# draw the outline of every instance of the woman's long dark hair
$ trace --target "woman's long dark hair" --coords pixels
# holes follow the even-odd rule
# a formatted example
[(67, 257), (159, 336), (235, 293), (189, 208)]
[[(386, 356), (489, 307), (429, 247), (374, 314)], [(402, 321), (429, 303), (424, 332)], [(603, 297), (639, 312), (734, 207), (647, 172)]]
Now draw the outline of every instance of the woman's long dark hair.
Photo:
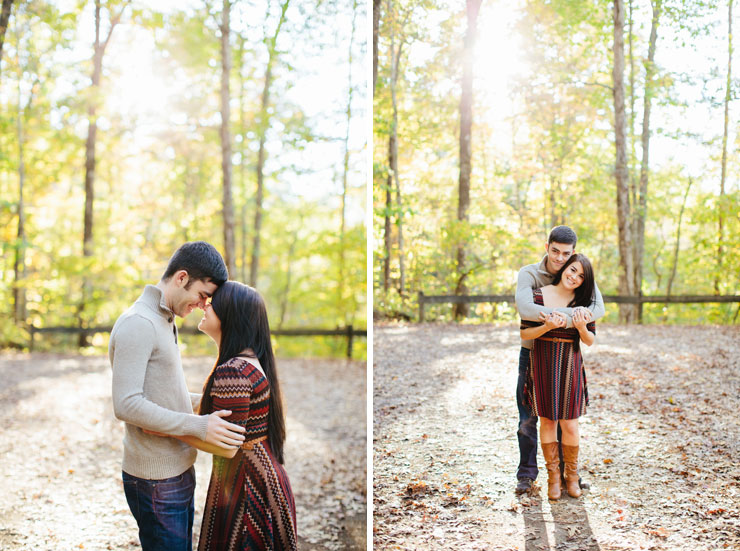
[(573, 263), (577, 261), (581, 263), (583, 270), (584, 279), (580, 286), (575, 289), (574, 293), (574, 297), (568, 305), (570, 307), (574, 307), (579, 306), (588, 307), (593, 303), (594, 283), (594, 277), (592, 265), (587, 257), (583, 254), (575, 253), (569, 258), (564, 265), (554, 277), (552, 285), (559, 284), (566, 269)]
[(265, 304), (260, 294), (253, 288), (235, 281), (227, 281), (214, 292), (211, 303), (214, 312), (221, 322), (221, 340), (219, 347), (218, 358), (204, 385), (199, 413), (204, 414), (211, 413), (212, 401), (210, 394), (213, 383), (213, 375), (215, 368), (241, 353), (248, 348), (252, 350), (259, 361), (270, 386), (268, 422), (268, 440), (270, 448), (280, 463), (284, 463), (283, 452), (283, 445), (285, 438), (285, 424), (282, 399), (271, 340), (269, 324)]
[[(568, 266), (577, 261), (581, 263), (583, 270), (584, 279), (580, 286), (575, 289), (573, 298), (568, 305), (570, 307), (582, 306), (588, 308), (593, 301), (594, 281), (593, 269), (589, 260), (585, 255), (576, 253), (571, 256), (565, 264), (555, 276), (552, 283), (553, 285), (557, 285), (561, 280), (564, 273)], [(573, 350), (576, 352), (580, 351), (580, 335), (575, 334)]]

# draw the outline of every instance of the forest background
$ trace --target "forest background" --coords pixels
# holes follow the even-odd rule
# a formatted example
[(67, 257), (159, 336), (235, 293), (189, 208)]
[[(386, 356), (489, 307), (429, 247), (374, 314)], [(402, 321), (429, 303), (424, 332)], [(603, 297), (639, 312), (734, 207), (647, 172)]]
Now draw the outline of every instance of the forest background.
[[(737, 108), (738, 78), (733, 30), (739, 27), (732, 0), (566, 0), (499, 2), (427, 0), (374, 0), (374, 140), (373, 145), (374, 317), (415, 320), (418, 294), (513, 294), (518, 268), (541, 260), (550, 227), (561, 224), (572, 226), (579, 236), (577, 250), (590, 257), (603, 295), (740, 295), (740, 165)], [(607, 304), (607, 321), (662, 323), (737, 323), (739, 309), (736, 303), (615, 305)], [(515, 320), (513, 304), (482, 303), (473, 305), (426, 305), (426, 319)]]
[[(0, 344), (5, 347), (28, 347), (30, 326), (108, 327), (138, 297), (146, 283), (157, 283), (172, 252), (185, 241), (207, 240), (223, 253), (232, 278), (253, 285), (266, 297), (272, 328), (366, 328), (366, 41), (367, 6), (356, 0), (161, 1), (153, 4), (134, 0), (3, 0), (0, 55), (0, 220), (3, 253), (0, 268)], [(308, 356), (344, 355), (348, 343), (337, 337), (276, 338), (277, 354)], [(36, 335), (36, 350), (75, 350), (83, 340), (76, 335)], [(188, 337), (183, 344), (184, 353), (213, 353), (212, 343), (203, 337)], [(92, 335), (90, 352), (103, 352), (108, 334)], [(354, 358), (366, 357), (366, 340), (356, 338)], [(195, 327), (198, 321), (193, 315), (183, 325)]]

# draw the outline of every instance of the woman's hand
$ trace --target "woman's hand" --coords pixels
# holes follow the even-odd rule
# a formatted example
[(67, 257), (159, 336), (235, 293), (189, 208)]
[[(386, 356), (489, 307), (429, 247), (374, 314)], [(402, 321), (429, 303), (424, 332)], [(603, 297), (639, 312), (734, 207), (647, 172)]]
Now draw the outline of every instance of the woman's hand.
[(586, 325), (590, 320), (590, 312), (586, 313), (581, 308), (574, 310), (572, 318), (574, 327), (580, 332), (586, 329)]
[(541, 312), (539, 315), (539, 319), (544, 324), (532, 327), (524, 328), (520, 329), (520, 335), (523, 340), (529, 340), (538, 338), (552, 329), (566, 326), (566, 316), (558, 312), (553, 312), (547, 315)]
[(546, 316), (544, 322), (548, 332), (549, 330), (561, 327), (565, 327), (566, 323), (566, 319), (564, 315), (563, 315), (558, 312), (552, 312)]
[(580, 337), (582, 343), (590, 346), (594, 343), (595, 337), (594, 333), (593, 333), (587, 329), (587, 324), (592, 320), (592, 315), (590, 311), (577, 310), (573, 315), (573, 321), (574, 327), (578, 330)]
[(578, 312), (582, 313), (585, 317), (586, 321), (586, 323), (593, 321), (593, 313), (587, 308), (582, 306), (578, 306), (574, 308), (574, 313)]

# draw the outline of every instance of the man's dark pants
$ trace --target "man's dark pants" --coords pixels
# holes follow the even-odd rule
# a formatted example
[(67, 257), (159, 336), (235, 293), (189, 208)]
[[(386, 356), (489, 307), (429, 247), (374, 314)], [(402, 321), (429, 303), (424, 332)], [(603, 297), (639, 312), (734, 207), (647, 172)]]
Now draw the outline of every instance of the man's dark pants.
[[(517, 471), (517, 479), (528, 478), (535, 480), (538, 474), (537, 459), (538, 431), (538, 417), (533, 417), (525, 404), (524, 387), (529, 364), (530, 350), (521, 346), (519, 360), (519, 372), (516, 393), (517, 405), (519, 413), (519, 426), (517, 434), (519, 443), (520, 459)], [(558, 423), (557, 432), (557, 441), (562, 442), (562, 429)], [(561, 462), (561, 474), (563, 471), (562, 446), (558, 446)]]
[(192, 467), (180, 475), (162, 480), (147, 480), (132, 476), (125, 472), (122, 473), (124, 489), (128, 504), (139, 527), (139, 537), (143, 551), (192, 551), (192, 531), (194, 515), (195, 472)]
[(529, 361), (530, 350), (521, 346), (519, 358), (519, 372), (516, 393), (516, 397), (519, 414), (518, 438), (520, 458), (517, 474), (518, 479), (525, 478), (536, 479), (538, 474), (537, 459), (538, 429), (538, 417), (531, 415), (529, 409), (525, 404), (524, 388)]

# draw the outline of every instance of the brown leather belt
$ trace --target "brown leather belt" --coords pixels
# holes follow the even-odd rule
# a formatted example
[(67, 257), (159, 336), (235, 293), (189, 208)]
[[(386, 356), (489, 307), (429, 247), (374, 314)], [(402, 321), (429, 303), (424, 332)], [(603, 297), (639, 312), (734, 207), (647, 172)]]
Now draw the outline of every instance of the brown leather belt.
[(246, 442), (241, 445), (241, 449), (247, 450), (251, 450), (258, 443), (267, 440), (267, 436), (263, 436), (256, 439), (252, 440)]
[(572, 343), (575, 341), (571, 339), (566, 339), (555, 337), (539, 337), (538, 340), (553, 342), (558, 343)]

